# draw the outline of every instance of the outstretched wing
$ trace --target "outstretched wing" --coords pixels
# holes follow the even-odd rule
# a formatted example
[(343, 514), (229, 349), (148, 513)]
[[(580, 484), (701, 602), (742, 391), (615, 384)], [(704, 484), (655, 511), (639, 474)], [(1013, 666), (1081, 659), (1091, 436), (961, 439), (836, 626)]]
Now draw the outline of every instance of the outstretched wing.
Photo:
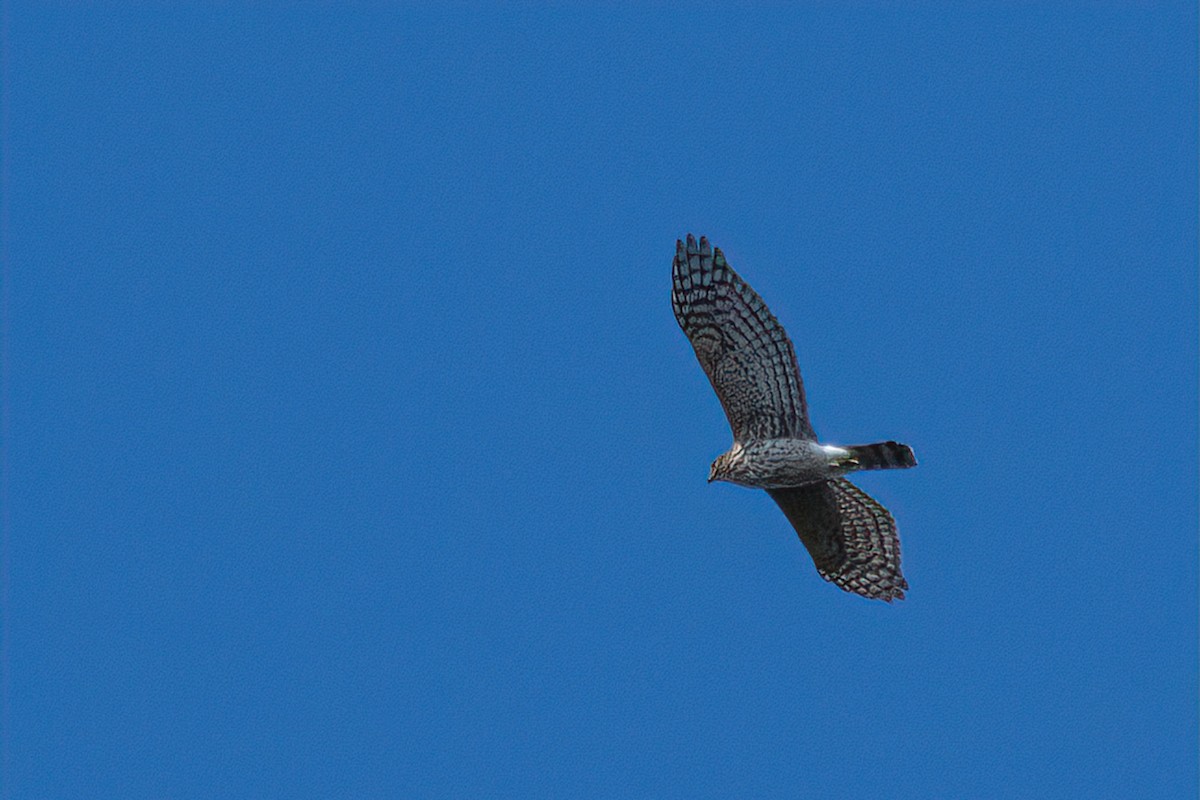
[(810, 554), (821, 576), (847, 591), (888, 602), (903, 598), (908, 585), (901, 572), (899, 542), (893, 517), (885, 508), (847, 479), (839, 479), (792, 488), (767, 490), (786, 515)]
[(673, 266), (672, 304), (677, 321), (686, 334), (723, 407), (737, 442), (784, 437), (816, 439), (808, 417), (803, 387), (793, 347), (784, 330), (755, 291), (727, 264), (719, 248), (712, 250), (703, 236), (698, 244), (690, 233), (685, 243), (679, 240)]

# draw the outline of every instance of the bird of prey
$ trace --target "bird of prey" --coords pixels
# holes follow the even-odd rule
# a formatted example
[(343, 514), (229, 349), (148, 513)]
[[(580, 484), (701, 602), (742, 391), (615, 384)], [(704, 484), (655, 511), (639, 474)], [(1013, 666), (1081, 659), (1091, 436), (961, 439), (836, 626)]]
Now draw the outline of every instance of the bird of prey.
[(672, 306), (677, 320), (690, 342), (723, 407), (733, 433), (733, 446), (712, 463), (708, 481), (724, 481), (768, 491), (795, 529), (822, 577), (849, 592), (889, 602), (903, 598), (908, 585), (901, 572), (899, 542), (892, 514), (844, 477), (854, 471), (913, 467), (917, 463), (910, 447), (891, 441), (864, 445), (838, 446), (819, 443), (809, 419), (802, 381), (791, 340), (756, 292), (729, 266), (719, 248), (711, 248), (705, 236), (696, 241), (690, 233), (685, 243), (678, 240), (673, 266)]

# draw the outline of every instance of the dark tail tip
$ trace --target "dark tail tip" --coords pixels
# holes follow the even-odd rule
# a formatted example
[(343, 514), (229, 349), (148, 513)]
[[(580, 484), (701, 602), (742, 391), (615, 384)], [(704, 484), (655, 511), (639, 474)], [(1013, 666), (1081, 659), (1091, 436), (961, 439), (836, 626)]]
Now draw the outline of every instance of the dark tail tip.
[(858, 469), (863, 470), (892, 469), (910, 468), (917, 465), (917, 461), (911, 448), (907, 445), (891, 441), (854, 446), (849, 448), (859, 463)]

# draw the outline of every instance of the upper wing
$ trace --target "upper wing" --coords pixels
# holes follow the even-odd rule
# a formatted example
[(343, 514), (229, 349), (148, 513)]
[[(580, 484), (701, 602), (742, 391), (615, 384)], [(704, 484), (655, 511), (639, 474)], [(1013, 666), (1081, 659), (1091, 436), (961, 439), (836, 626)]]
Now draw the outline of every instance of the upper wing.
[(885, 508), (848, 480), (838, 479), (791, 488), (767, 490), (784, 512), (812, 557), (820, 575), (843, 589), (869, 598), (887, 601), (903, 598), (908, 585), (900, 570), (900, 548), (894, 520)]
[(793, 347), (784, 330), (755, 291), (727, 264), (719, 248), (713, 251), (703, 236), (698, 244), (690, 233), (685, 244), (678, 241), (673, 266), (672, 304), (677, 321), (689, 339), (727, 415), (735, 441), (788, 437), (816, 439), (808, 418), (803, 387)]

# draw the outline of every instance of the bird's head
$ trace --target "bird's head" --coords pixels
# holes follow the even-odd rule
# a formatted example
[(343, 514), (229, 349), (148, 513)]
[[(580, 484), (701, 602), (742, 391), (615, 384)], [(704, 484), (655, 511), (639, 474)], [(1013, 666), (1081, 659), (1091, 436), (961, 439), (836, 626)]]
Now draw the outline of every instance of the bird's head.
[(732, 474), (742, 462), (742, 448), (740, 444), (735, 444), (729, 451), (721, 454), (712, 462), (708, 478), (708, 482), (729, 480)]

